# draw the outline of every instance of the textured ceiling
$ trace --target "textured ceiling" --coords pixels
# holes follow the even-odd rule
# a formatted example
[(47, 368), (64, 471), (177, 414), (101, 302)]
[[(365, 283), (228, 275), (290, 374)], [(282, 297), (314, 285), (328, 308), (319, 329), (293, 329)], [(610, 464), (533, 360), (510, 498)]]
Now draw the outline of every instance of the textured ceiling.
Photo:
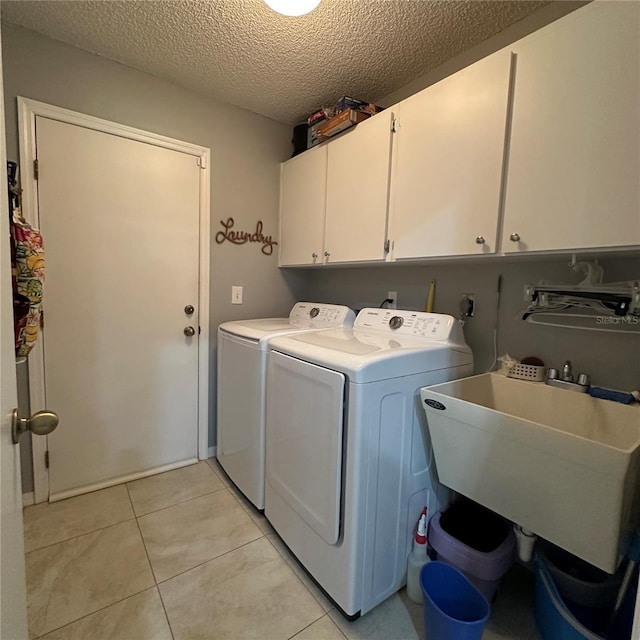
[(1, 0), (2, 19), (176, 83), (212, 97), (288, 124), (295, 124), (322, 105), (332, 104), (344, 94), (374, 102), (536, 10), (550, 1), (418, 0), (323, 0), (314, 13), (298, 18), (288, 18), (272, 12), (261, 0), (197, 0), (19, 1)]

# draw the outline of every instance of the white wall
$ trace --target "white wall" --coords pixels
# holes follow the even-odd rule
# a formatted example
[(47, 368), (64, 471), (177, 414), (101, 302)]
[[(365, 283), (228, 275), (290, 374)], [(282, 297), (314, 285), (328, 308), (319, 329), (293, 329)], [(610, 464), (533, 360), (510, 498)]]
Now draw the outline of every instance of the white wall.
[[(277, 251), (271, 256), (262, 255), (258, 244), (245, 245), (215, 244), (215, 235), (221, 228), (219, 220), (234, 217), (238, 229), (254, 229), (257, 221), (262, 219), (265, 233), (278, 237), (279, 164), (291, 155), (291, 129), (269, 119), (235, 107), (219, 103), (168, 82), (10, 24), (2, 24), (2, 38), (8, 159), (18, 160), (16, 96), (26, 97), (208, 147), (212, 151), (211, 184), (211, 287), (210, 326), (212, 343), (211, 364), (212, 375), (210, 444), (215, 444), (215, 332), (219, 323), (232, 319), (286, 315), (295, 300), (288, 279), (295, 281), (297, 276), (277, 269)], [(230, 304), (232, 284), (244, 286), (244, 304), (240, 306)]]

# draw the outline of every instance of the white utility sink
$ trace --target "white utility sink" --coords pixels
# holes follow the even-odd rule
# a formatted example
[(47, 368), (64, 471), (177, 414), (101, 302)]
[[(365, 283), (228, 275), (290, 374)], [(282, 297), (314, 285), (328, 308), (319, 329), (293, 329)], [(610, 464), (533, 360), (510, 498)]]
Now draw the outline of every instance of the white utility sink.
[(421, 392), (440, 482), (604, 570), (613, 574), (627, 545), (638, 514), (640, 451), (640, 407), (626, 405), (534, 382), (523, 381), (490, 373), (424, 388)]

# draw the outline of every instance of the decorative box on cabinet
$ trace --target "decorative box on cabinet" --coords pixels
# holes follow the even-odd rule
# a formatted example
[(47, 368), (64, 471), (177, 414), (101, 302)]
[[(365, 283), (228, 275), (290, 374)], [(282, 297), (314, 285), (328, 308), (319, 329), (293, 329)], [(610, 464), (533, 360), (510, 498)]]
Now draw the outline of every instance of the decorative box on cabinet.
[(602, 2), (594, 1), (515, 43), (512, 48), (516, 56), (516, 70), (502, 245), (505, 253), (517, 252), (605, 248), (640, 245), (640, 4), (636, 2)]

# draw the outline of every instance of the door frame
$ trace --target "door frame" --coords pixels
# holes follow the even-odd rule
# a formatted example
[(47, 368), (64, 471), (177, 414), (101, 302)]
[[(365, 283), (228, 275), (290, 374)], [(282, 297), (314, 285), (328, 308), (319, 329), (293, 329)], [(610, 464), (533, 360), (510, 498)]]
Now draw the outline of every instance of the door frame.
[[(22, 208), (25, 219), (35, 227), (39, 227), (39, 216), (37, 183), (34, 177), (34, 161), (36, 157), (36, 117), (39, 116), (113, 135), (192, 155), (200, 168), (199, 243), (199, 289), (198, 300), (200, 332), (198, 344), (198, 459), (208, 458), (209, 386), (209, 307), (210, 273), (210, 149), (103, 119), (18, 96), (19, 155), (22, 187)], [(30, 411), (35, 412), (46, 408), (44, 351), (43, 340), (38, 340), (29, 357)], [(35, 504), (49, 499), (49, 477), (45, 457), (48, 445), (45, 438), (32, 438)], [(159, 469), (126, 476), (126, 481), (157, 473)], [(182, 466), (186, 463), (182, 462), (162, 467), (162, 471)], [(108, 482), (101, 485), (105, 487), (115, 483)]]

